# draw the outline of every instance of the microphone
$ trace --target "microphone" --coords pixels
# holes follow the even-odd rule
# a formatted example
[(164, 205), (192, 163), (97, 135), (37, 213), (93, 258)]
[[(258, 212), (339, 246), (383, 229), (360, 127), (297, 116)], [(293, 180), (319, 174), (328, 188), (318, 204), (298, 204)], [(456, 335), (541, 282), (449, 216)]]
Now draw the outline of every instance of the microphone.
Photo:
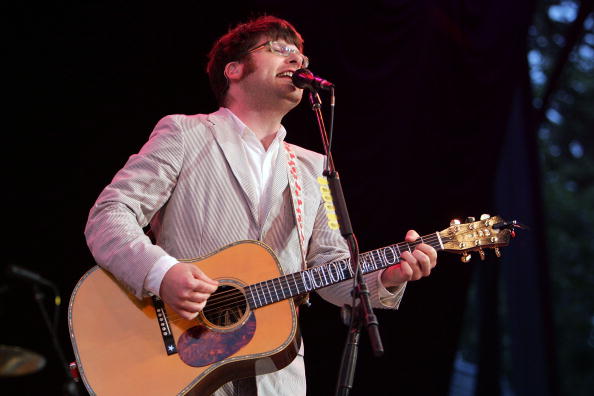
[(14, 265), (8, 265), (6, 271), (7, 275), (17, 278), (25, 280), (47, 286), (56, 290), (56, 286), (50, 281), (42, 277), (36, 273), (21, 267)]
[(306, 88), (312, 91), (316, 91), (320, 89), (329, 90), (334, 87), (334, 84), (315, 75), (308, 69), (303, 68), (295, 71), (292, 76), (292, 81), (295, 86), (299, 88), (305, 89)]

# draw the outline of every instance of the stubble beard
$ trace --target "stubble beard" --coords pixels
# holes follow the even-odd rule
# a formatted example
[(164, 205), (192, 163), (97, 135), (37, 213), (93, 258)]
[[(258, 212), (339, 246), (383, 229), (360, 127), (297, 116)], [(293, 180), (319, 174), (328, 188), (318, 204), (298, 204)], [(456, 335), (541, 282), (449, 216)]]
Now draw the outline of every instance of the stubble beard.
[[(302, 90), (293, 86), (292, 84), (285, 87), (275, 86), (264, 87), (255, 85), (248, 84), (248, 89), (254, 105), (263, 108), (278, 107), (282, 103), (286, 109), (285, 114), (297, 106), (300, 102), (302, 98)], [(247, 78), (256, 71), (255, 66), (251, 59), (248, 58), (245, 60), (244, 73), (242, 80)]]

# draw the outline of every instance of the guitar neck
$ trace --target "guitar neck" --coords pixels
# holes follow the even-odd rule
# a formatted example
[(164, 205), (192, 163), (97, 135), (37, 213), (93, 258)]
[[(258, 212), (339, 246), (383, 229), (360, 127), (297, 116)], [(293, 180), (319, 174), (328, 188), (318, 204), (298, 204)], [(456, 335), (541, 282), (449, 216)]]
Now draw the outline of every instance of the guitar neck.
[[(254, 309), (339, 283), (354, 278), (350, 257), (314, 267), (298, 272), (261, 282), (245, 287), (246, 295), (250, 308)], [(403, 252), (407, 251), (412, 252), (417, 245), (421, 243), (428, 244), (438, 251), (444, 250), (442, 237), (438, 231), (421, 237), (414, 242), (402, 242), (360, 254), (359, 260), (362, 273), (366, 274), (387, 268), (398, 263)]]

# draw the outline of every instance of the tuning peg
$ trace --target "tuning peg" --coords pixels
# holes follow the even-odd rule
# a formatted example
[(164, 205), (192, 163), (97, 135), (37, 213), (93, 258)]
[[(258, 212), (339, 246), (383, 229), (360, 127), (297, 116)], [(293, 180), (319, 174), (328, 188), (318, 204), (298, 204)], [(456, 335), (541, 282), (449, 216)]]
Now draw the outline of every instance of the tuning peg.
[(498, 258), (501, 257), (501, 252), (499, 248), (497, 247), (495, 247), (494, 250), (495, 253)]
[(475, 222), (475, 217), (467, 217), (465, 221), (466, 223), (470, 223)]
[(468, 263), (471, 259), (471, 254), (467, 252), (463, 253), (460, 259), (461, 259), (461, 262), (466, 263)]
[(491, 216), (488, 214), (483, 214), (480, 216), (480, 220), (485, 220), (490, 218)]
[(485, 259), (485, 253), (483, 249), (479, 249), (478, 251), (480, 256), (481, 261), (484, 261)]
[(460, 220), (456, 219), (454, 219), (450, 221), (450, 226), (458, 225), (461, 224)]

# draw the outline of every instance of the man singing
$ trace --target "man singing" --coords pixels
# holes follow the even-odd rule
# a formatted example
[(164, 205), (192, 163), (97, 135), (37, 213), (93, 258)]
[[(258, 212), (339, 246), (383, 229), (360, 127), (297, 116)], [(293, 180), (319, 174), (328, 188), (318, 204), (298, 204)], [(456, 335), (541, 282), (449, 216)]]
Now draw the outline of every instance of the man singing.
[[(209, 55), (207, 71), (212, 88), (221, 107), (213, 114), (173, 115), (162, 118), (138, 154), (133, 155), (104, 190), (91, 210), (85, 233), (89, 247), (98, 264), (110, 272), (140, 299), (153, 293), (184, 319), (194, 319), (202, 310), (219, 284), (195, 266), (177, 260), (204, 256), (234, 242), (247, 239), (261, 241), (273, 250), (286, 274), (347, 257), (348, 249), (338, 230), (329, 229), (317, 179), (323, 171), (324, 156), (284, 142), (287, 132), (281, 124), (282, 118), (300, 102), (304, 91), (293, 85), (291, 77), (296, 70), (308, 66), (308, 58), (303, 55), (303, 39), (289, 22), (270, 16), (264, 16), (237, 26), (216, 41)], [(427, 276), (436, 264), (436, 251), (428, 245), (420, 243), (413, 252), (403, 252), (401, 264), (365, 275), (372, 302), (375, 307), (397, 309), (407, 281)], [(303, 348), (289, 365), (278, 371), (230, 382), (222, 386), (214, 395), (306, 395)], [(290, 153), (295, 154), (302, 202), (302, 225), (298, 227), (292, 198), (287, 159)], [(323, 298), (340, 306), (351, 303), (351, 281), (319, 290)], [(419, 235), (411, 229), (406, 236), (406, 241), (414, 241)], [(154, 244), (142, 229), (149, 225), (154, 236)]]

